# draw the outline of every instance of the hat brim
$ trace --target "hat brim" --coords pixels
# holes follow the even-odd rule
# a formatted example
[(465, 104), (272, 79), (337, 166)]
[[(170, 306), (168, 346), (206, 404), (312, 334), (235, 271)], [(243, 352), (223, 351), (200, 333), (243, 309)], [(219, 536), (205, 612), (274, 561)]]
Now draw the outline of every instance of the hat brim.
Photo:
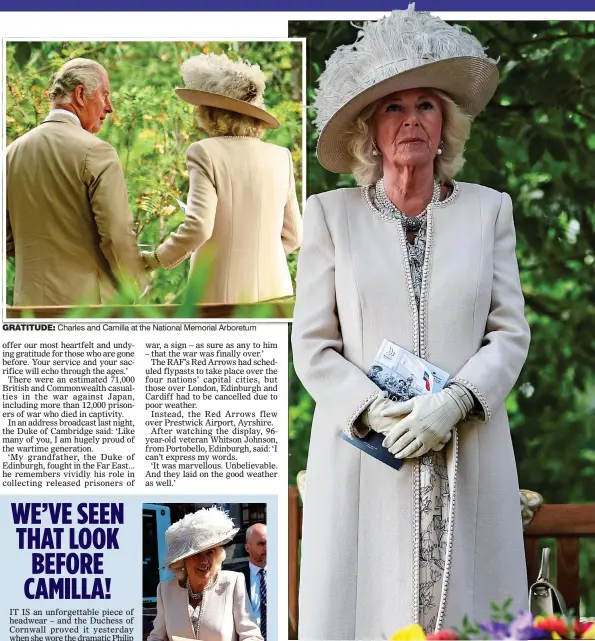
[(495, 92), (498, 84), (499, 73), (495, 64), (488, 59), (473, 57), (456, 57), (429, 63), (413, 68), (386, 79), (361, 92), (349, 101), (332, 116), (320, 134), (317, 146), (317, 154), (320, 164), (330, 171), (336, 173), (351, 173), (353, 159), (347, 148), (346, 133), (364, 108), (382, 98), (398, 91), (425, 87), (442, 90), (449, 95), (464, 112), (473, 118), (483, 110)]
[(275, 129), (279, 128), (280, 124), (276, 118), (263, 109), (255, 106), (247, 102), (219, 94), (200, 90), (181, 88), (176, 88), (176, 94), (185, 101), (196, 106), (201, 106), (201, 105), (219, 108), (250, 116), (263, 121), (267, 128)]
[(165, 561), (161, 567), (166, 567), (176, 562), (190, 557), (212, 548), (225, 545), (231, 542), (239, 531), (239, 527), (227, 532), (224, 537), (218, 537), (211, 539), (191, 550), (170, 560), (166, 557)]

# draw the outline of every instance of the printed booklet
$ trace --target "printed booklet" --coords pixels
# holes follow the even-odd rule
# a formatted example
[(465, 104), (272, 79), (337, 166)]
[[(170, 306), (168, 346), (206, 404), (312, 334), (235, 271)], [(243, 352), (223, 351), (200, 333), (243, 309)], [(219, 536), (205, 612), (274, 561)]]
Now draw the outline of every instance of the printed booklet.
[[(440, 392), (449, 378), (448, 373), (432, 364), (416, 356), (407, 350), (385, 339), (376, 355), (368, 374), (369, 378), (383, 390), (387, 392), (390, 399), (396, 402), (402, 402), (419, 395)], [(343, 431), (339, 437), (366, 453), (397, 470), (402, 466), (402, 461), (394, 457), (382, 444), (385, 436), (371, 430), (364, 438), (350, 439)]]

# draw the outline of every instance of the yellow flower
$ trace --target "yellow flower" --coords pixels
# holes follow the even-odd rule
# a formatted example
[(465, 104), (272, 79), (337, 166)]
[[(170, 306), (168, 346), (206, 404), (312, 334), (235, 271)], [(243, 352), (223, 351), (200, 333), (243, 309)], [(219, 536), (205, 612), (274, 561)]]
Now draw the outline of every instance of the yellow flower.
[(389, 641), (425, 641), (426, 637), (422, 627), (416, 624), (412, 624), (398, 631), (391, 637)]
[(587, 640), (595, 640), (595, 623), (594, 623), (585, 631), (583, 633), (581, 638)]

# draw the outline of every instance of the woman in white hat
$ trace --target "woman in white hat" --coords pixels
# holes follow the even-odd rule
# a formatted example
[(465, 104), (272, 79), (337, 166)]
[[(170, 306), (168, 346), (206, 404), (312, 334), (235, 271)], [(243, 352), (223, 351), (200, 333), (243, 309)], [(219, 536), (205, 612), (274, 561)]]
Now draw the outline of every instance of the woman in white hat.
[[(311, 433), (304, 512), (300, 598), (300, 639), (379, 639), (410, 623), (419, 622), (428, 633), (460, 623), (465, 615), (478, 620), (489, 617), (490, 604), (512, 599), (511, 611), (526, 606), (527, 590), (516, 468), (504, 402), (518, 376), (527, 355), (529, 336), (515, 253), (515, 237), (510, 196), (485, 187), (455, 182), (472, 122), (492, 97), (498, 83), (498, 68), (471, 34), (412, 8), (364, 25), (354, 45), (337, 48), (320, 79), (316, 99), (319, 162), (332, 172), (352, 173), (362, 187), (314, 195), (306, 203), (304, 243), (298, 260), (297, 295), (292, 335), (295, 369), (317, 404)], [(450, 373), (447, 389), (398, 404), (383, 396), (378, 386), (366, 375), (384, 338), (390, 340)], [(384, 435), (383, 445), (405, 464), (397, 471), (338, 438), (341, 429), (354, 439), (374, 430)]]
[(175, 574), (175, 578), (161, 583), (157, 586), (157, 614), (148, 641), (181, 641), (187, 639), (199, 639), (203, 641), (264, 641), (253, 617), (247, 594), (244, 576), (240, 573), (220, 570), (225, 556), (224, 545), (232, 541), (238, 530), (225, 512), (214, 506), (186, 516), (168, 528), (166, 535), (167, 552), (164, 564)]
[(190, 256), (192, 267), (199, 253), (206, 252), (210, 258), (209, 280), (202, 302), (222, 304), (250, 303), (294, 295), (286, 256), (300, 247), (302, 232), (302, 223), (296, 194), (291, 153), (287, 148), (259, 140), (267, 128), (278, 129), (279, 121), (264, 109), (265, 77), (259, 66), (240, 60), (233, 61), (223, 54), (202, 54), (184, 61), (181, 71), (186, 87), (175, 91), (179, 97), (196, 106), (197, 123), (210, 137), (191, 144), (187, 153), (189, 189), (185, 220), (175, 232), (153, 252), (142, 254), (149, 269), (161, 267), (171, 269)]

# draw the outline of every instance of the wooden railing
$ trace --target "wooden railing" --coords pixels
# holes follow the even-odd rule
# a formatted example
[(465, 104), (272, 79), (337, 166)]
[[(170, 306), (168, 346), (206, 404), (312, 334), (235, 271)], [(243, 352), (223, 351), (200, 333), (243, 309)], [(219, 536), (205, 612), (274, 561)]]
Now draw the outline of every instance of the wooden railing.
[[(541, 506), (533, 520), (524, 530), (524, 542), (529, 585), (536, 580), (539, 569), (539, 539), (552, 538), (556, 540), (556, 582), (568, 606), (578, 615), (580, 598), (579, 555), (579, 539), (595, 537), (595, 505), (546, 505)], [(289, 621), (290, 639), (297, 639), (298, 619), (299, 554), (299, 545), (302, 533), (302, 509), (297, 489), (290, 485), (289, 490)]]
[[(39, 306), (25, 307), (7, 306), (6, 311), (7, 318), (14, 319), (40, 318), (49, 319), (61, 319), (67, 316), (71, 318), (101, 318), (105, 315), (110, 318), (130, 318), (157, 321), (161, 318), (173, 318), (178, 316), (181, 305), (140, 305), (94, 305), (81, 307), (71, 306)], [(250, 318), (292, 318), (295, 301), (294, 296), (256, 303), (241, 305), (201, 304), (193, 306), (193, 313), (188, 317), (205, 319)], [(267, 311), (265, 316), (262, 311)]]

